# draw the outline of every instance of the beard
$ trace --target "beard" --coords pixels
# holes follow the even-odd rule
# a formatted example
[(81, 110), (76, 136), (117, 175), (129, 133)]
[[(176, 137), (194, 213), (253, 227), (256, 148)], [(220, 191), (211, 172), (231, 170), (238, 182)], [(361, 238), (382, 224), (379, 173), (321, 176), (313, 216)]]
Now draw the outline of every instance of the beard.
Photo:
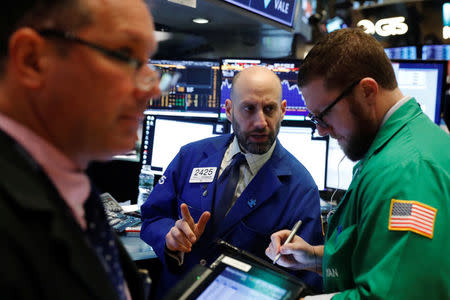
[(253, 154), (263, 154), (267, 152), (271, 147), (276, 139), (277, 136), (280, 129), (281, 123), (281, 119), (275, 126), (275, 131), (269, 131), (267, 141), (259, 143), (253, 142), (250, 141), (250, 135), (256, 133), (260, 134), (262, 133), (266, 133), (266, 129), (258, 130), (254, 130), (250, 132), (243, 132), (240, 126), (233, 116), (232, 121), (233, 131), (236, 136), (240, 146), (246, 151)]
[(378, 131), (378, 124), (371, 119), (369, 113), (361, 106), (359, 102), (354, 101), (350, 107), (350, 112), (354, 119), (355, 123), (355, 129), (351, 136), (350, 135), (346, 143), (339, 143), (341, 148), (348, 158), (353, 161), (357, 161), (363, 158), (368, 151), (374, 140)]

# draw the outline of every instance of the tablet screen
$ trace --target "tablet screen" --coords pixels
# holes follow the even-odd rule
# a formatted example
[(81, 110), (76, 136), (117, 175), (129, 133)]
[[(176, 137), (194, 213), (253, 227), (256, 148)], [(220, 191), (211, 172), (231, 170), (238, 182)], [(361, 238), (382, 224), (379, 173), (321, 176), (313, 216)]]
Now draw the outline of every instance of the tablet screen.
[(213, 299), (218, 300), (226, 300), (230, 299), (237, 300), (258, 299), (265, 300), (278, 300), (285, 299), (288, 293), (286, 289), (280, 287), (256, 276), (231, 267), (226, 267), (210, 284), (196, 299), (201, 300)]
[(271, 300), (297, 300), (304, 289), (305, 285), (290, 274), (280, 272), (272, 266), (264, 265), (242, 257), (223, 255), (212, 264), (210, 269), (197, 276), (197, 281), (186, 290), (183, 296), (177, 299), (198, 300), (204, 300), (208, 299), (221, 300), (248, 300), (252, 299)]

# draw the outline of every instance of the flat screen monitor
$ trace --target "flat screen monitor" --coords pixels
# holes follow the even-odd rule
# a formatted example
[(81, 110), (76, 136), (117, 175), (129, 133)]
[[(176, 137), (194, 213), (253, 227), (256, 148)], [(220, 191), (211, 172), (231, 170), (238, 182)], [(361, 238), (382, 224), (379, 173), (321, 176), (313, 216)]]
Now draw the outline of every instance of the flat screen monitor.
[(217, 117), (216, 119), (200, 118), (193, 118), (172, 116), (150, 115), (147, 114), (144, 119), (143, 134), (141, 150), (141, 161), (142, 165), (149, 165), (152, 172), (157, 175), (162, 175), (170, 163), (179, 151), (181, 147), (189, 143), (206, 138), (220, 135), (226, 133), (226, 124), (218, 122)]
[(341, 18), (337, 16), (335, 17), (327, 20), (326, 23), (326, 29), (328, 33), (341, 29), (349, 27), (347, 25), (342, 18)]
[(297, 0), (276, 0), (272, 1), (262, 0), (247, 1), (239, 0), (221, 0), (233, 5), (241, 8), (254, 14), (288, 27), (288, 28), (292, 28), (294, 24), (294, 19), (296, 11)]
[(405, 46), (403, 47), (398, 47), (386, 48), (384, 49), (387, 55), (390, 59), (417, 59), (417, 50), (416, 46)]
[(300, 161), (311, 174), (319, 189), (320, 190), (324, 190), (325, 186), (326, 172), (327, 146), (327, 137), (319, 137), (313, 135), (313, 126), (308, 124), (307, 122), (296, 122), (292, 121), (290, 122), (283, 122), (278, 135), (278, 138), (281, 144), (296, 158)]
[(447, 71), (447, 63), (444, 61), (426, 61), (392, 60), (392, 64), (394, 69), (399, 87), (403, 94), (414, 97), (417, 100), (425, 114), (434, 122), (439, 125), (440, 123), (441, 106), (445, 95), (445, 90)]
[(334, 189), (347, 190), (350, 184), (352, 177), (353, 168), (356, 163), (347, 158), (342, 150), (339, 145), (336, 139), (329, 138), (328, 144), (327, 159), (327, 168), (326, 185), (327, 189)]
[(190, 116), (199, 117), (217, 117), (219, 113), (220, 96), (218, 88), (220, 87), (220, 64), (219, 60), (150, 60), (149, 64), (158, 69), (162, 73), (168, 72), (172, 73), (176, 72), (180, 74), (178, 81), (167, 93), (158, 98), (150, 99), (148, 104), (147, 109), (150, 114)]
[(222, 59), (221, 68), (222, 73), (220, 114), (221, 112), (221, 118), (226, 118), (225, 109), (225, 101), (230, 98), (233, 77), (242, 70), (248, 67), (258, 65), (264, 66), (275, 72), (280, 78), (282, 85), (282, 93), (283, 99), (287, 101), (285, 120), (304, 120), (308, 113), (299, 88), (297, 82), (299, 67), (302, 61), (293, 59), (289, 60), (255, 59), (238, 59), (228, 58), (226, 59)]
[(422, 46), (422, 59), (425, 60), (450, 60), (450, 45), (426, 45)]

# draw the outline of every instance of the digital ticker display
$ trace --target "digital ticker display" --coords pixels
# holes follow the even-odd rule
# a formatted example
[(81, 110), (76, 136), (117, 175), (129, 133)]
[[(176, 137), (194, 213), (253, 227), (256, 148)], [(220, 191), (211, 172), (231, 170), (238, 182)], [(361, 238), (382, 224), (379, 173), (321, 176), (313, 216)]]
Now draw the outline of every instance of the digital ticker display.
[(220, 82), (220, 62), (217, 60), (151, 60), (149, 63), (163, 74), (167, 72), (179, 74), (178, 82), (165, 94), (157, 98), (150, 99), (147, 109), (159, 114), (164, 113), (171, 115), (217, 117), (219, 112), (219, 107), (220, 99), (218, 89)]
[(221, 67), (222, 74), (221, 93), (221, 102), (220, 107), (221, 117), (225, 117), (225, 101), (230, 98), (232, 82), (233, 77), (239, 72), (248, 67), (257, 65), (266, 67), (279, 76), (282, 86), (282, 99), (287, 101), (285, 120), (304, 120), (308, 113), (300, 90), (297, 83), (299, 68), (301, 61), (299, 60), (280, 60), (258, 59), (223, 59)]

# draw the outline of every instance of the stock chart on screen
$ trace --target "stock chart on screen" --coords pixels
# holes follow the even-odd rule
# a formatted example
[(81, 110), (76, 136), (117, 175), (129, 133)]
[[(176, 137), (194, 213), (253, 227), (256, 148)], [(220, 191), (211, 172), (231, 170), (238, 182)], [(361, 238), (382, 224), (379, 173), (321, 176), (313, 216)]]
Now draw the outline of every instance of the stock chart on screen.
[(258, 59), (234, 59), (229, 58), (225, 59), (222, 59), (221, 69), (222, 73), (221, 94), (221, 100), (220, 109), (221, 117), (225, 117), (225, 101), (230, 98), (233, 77), (239, 72), (248, 67), (258, 65), (266, 67), (270, 69), (279, 76), (282, 86), (282, 99), (287, 101), (286, 115), (284, 119), (289, 120), (304, 120), (308, 112), (305, 106), (301, 92), (297, 84), (297, 80), (299, 68), (301, 61), (292, 59), (288, 60)]
[(150, 64), (162, 73), (178, 73), (179, 77), (178, 82), (170, 88), (168, 92), (157, 98), (150, 99), (148, 105), (147, 109), (156, 114), (208, 117), (217, 117), (219, 112), (220, 95), (218, 89), (220, 82), (220, 62), (213, 60), (151, 60)]

